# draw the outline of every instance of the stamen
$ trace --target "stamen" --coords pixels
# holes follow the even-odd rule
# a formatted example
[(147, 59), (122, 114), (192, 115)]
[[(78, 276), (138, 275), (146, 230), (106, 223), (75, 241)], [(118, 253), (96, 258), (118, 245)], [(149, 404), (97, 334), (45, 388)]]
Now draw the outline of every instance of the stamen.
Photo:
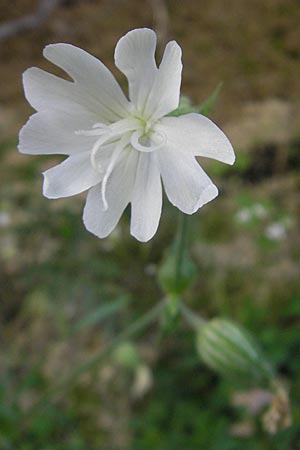
[(106, 198), (106, 189), (107, 183), (112, 172), (123, 149), (127, 146), (129, 142), (129, 138), (125, 134), (120, 140), (113, 152), (110, 161), (108, 165), (104, 176), (102, 180), (101, 187), (101, 195), (104, 207), (105, 212), (108, 208), (108, 204)]
[(98, 128), (94, 130), (89, 130), (84, 132), (85, 135), (94, 136), (100, 136), (93, 146), (91, 152), (91, 162), (94, 168), (99, 171), (101, 168), (99, 164), (96, 160), (97, 153), (101, 146), (109, 141), (111, 142), (115, 139), (119, 139), (122, 135), (126, 136), (126, 140), (129, 142), (127, 134), (128, 132), (133, 130), (137, 125), (137, 121), (130, 119), (124, 119), (110, 125), (108, 126), (104, 124), (102, 128)]
[(92, 166), (97, 170), (101, 169), (100, 168), (99, 164), (97, 164), (96, 158), (99, 148), (104, 144), (110, 139), (112, 138), (112, 135), (109, 129), (108, 132), (100, 137), (95, 143), (92, 148), (90, 158)]
[(167, 139), (165, 134), (161, 132), (156, 132), (152, 133), (152, 139), (154, 135), (159, 137), (161, 138), (161, 142), (157, 143), (159, 144), (147, 146), (140, 143), (140, 139), (143, 135), (143, 131), (141, 130), (136, 130), (131, 136), (131, 145), (138, 151), (147, 153), (148, 152), (152, 152), (159, 149), (160, 148), (165, 144)]
[(101, 122), (97, 122), (91, 127), (94, 128), (104, 128), (109, 126)]
[(99, 136), (106, 132), (110, 130), (109, 126), (103, 123), (99, 122), (96, 122), (92, 127), (92, 129), (86, 130), (79, 130), (75, 131), (75, 134), (79, 135), (90, 136), (95, 136), (99, 135)]
[(133, 117), (123, 119), (110, 125), (110, 129), (111, 129), (113, 133), (120, 134), (118, 135), (123, 134), (127, 132), (136, 130), (140, 125), (140, 121)]

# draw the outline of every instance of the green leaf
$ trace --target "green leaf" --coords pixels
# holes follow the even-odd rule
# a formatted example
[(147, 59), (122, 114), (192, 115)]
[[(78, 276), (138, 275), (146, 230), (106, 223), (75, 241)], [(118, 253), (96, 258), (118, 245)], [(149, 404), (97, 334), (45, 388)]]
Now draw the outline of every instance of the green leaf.
[(168, 114), (168, 116), (175, 116), (175, 117), (186, 114), (195, 112), (200, 114), (207, 115), (212, 107), (218, 96), (222, 88), (223, 82), (220, 82), (210, 96), (205, 102), (200, 105), (192, 105), (190, 98), (184, 95), (180, 97), (179, 105), (177, 109)]
[(221, 90), (223, 83), (224, 82), (220, 82), (215, 89), (209, 98), (203, 103), (199, 106), (197, 112), (203, 114), (203, 115), (207, 115), (215, 102)]
[(126, 294), (114, 301), (103, 305), (102, 305), (94, 310), (90, 313), (89, 313), (75, 325), (71, 332), (71, 335), (76, 333), (80, 331), (86, 327), (95, 325), (100, 323), (109, 317), (115, 314), (120, 310), (124, 308), (129, 302), (129, 298)]
[(183, 95), (181, 96), (180, 97), (179, 104), (178, 108), (168, 114), (168, 116), (175, 116), (175, 117), (193, 112), (196, 112), (197, 107), (193, 106), (191, 100), (188, 96)]

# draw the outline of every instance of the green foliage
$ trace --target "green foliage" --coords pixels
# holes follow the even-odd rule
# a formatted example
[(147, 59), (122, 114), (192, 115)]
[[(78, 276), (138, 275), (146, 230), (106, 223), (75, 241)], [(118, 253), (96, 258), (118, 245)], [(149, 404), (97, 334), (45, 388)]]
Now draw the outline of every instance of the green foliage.
[(79, 433), (75, 432), (76, 424), (79, 424), (79, 417), (69, 408), (63, 408), (56, 406), (50, 404), (40, 412), (29, 417), (23, 411), (22, 404), (27, 401), (31, 401), (30, 397), (33, 396), (37, 389), (40, 393), (46, 386), (46, 381), (38, 369), (31, 369), (17, 385), (17, 389), (12, 398), (8, 399), (8, 391), (12, 386), (15, 381), (13, 374), (6, 374), (2, 379), (0, 383), (0, 399), (1, 403), (0, 414), (0, 448), (4, 450), (8, 449), (33, 450), (47, 449), (64, 450), (80, 450), (86, 447), (84, 438)]
[[(229, 405), (230, 395), (234, 393), (235, 386), (225, 380), (215, 377), (206, 367), (199, 364), (199, 359), (190, 355), (191, 335), (186, 336), (182, 334), (176, 336), (172, 348), (167, 355), (163, 355), (156, 369), (155, 375), (157, 382), (150, 402), (142, 409), (137, 409), (134, 419), (131, 424), (136, 433), (133, 447), (142, 450), (150, 450), (157, 447), (161, 450), (195, 450), (201, 448), (207, 448), (215, 450), (238, 450), (242, 449), (275, 450), (291, 450), (297, 447), (300, 441), (300, 429), (297, 422), (287, 430), (283, 430), (274, 436), (266, 434), (255, 420), (247, 415), (243, 410), (239, 411)], [(244, 436), (234, 436), (230, 431), (232, 426), (244, 419), (252, 421), (256, 431)], [(299, 415), (297, 406), (295, 401), (294, 417), (296, 421)], [(299, 392), (294, 394), (299, 398)], [(297, 363), (299, 371), (299, 361)], [(172, 370), (176, 366), (176, 371)]]
[(193, 105), (189, 97), (182, 95), (180, 99), (178, 108), (170, 113), (169, 112), (169, 116), (175, 116), (175, 117), (186, 114), (195, 112), (200, 114), (207, 115), (210, 111), (218, 96), (221, 90), (223, 84), (221, 81), (217, 86), (213, 92), (208, 99), (204, 101), (201, 105)]
[(103, 322), (105, 320), (109, 320), (110, 316), (114, 314), (124, 308), (128, 303), (128, 296), (124, 295), (106, 304), (106, 303), (94, 309), (81, 319), (78, 320), (70, 333), (76, 333), (87, 327), (90, 327)]
[(173, 295), (178, 295), (182, 294), (185, 290), (191, 286), (195, 280), (197, 274), (197, 270), (194, 263), (186, 251), (182, 258), (182, 270), (180, 276), (176, 276), (176, 270), (178, 263), (178, 258), (176, 245), (170, 248), (172, 249), (167, 250), (162, 262), (160, 266), (158, 274), (160, 283), (163, 290), (167, 293)]
[[(54, 201), (45, 200), (41, 195), (41, 160), (1, 161), (1, 197), (0, 212), (3, 218), (0, 240), (1, 251), (0, 296), (2, 347), (0, 389), (0, 450), (111, 450), (196, 450), (200, 448), (216, 450), (293, 450), (299, 448), (300, 394), (299, 325), (300, 309), (298, 264), (300, 257), (299, 227), (298, 172), (293, 168), (282, 176), (272, 175), (273, 180), (251, 183), (243, 176), (251, 163), (251, 152), (229, 178), (225, 172), (215, 172), (216, 183), (220, 188), (220, 197), (193, 217), (189, 232), (190, 255), (182, 254), (183, 278), (175, 278), (178, 249), (172, 248), (166, 253), (176, 229), (176, 210), (166, 203), (159, 231), (152, 242), (146, 245), (137, 244), (128, 234), (128, 219), (124, 217), (116, 233), (106, 240), (98, 240), (86, 232), (81, 221), (82, 200), (78, 198)], [(180, 294), (193, 310), (208, 318), (220, 315), (232, 318), (254, 333), (272, 364), (290, 387), (294, 425), (270, 437), (262, 429), (260, 419), (230, 404), (237, 387), (215, 375), (200, 362), (194, 344), (195, 337), (178, 316), (166, 333), (160, 333), (157, 326), (152, 326), (135, 343), (119, 347), (118, 361), (107, 357), (105, 363), (83, 373), (59, 395), (54, 395), (30, 413), (32, 406), (63, 379), (104, 348), (135, 319), (141, 316), (167, 294), (173, 299)], [(135, 365), (140, 361), (148, 366), (153, 375), (153, 387), (138, 398), (133, 396), (132, 387), (136, 382)], [(244, 437), (235, 435), (232, 430), (233, 425), (242, 421), (251, 422), (251, 431)], [(282, 225), (285, 231), (279, 240), (266, 232), (273, 223)], [(15, 151), (5, 144), (2, 155)], [(291, 157), (295, 158), (295, 144), (291, 150)], [(161, 286), (155, 281), (159, 271)]]

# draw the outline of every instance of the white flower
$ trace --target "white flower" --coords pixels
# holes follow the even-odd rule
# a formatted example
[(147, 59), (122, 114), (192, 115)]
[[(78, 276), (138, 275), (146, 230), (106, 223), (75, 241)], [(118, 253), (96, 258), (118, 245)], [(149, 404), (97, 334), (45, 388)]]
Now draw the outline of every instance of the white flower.
[(237, 211), (236, 215), (235, 213), (235, 218), (238, 223), (243, 224), (248, 223), (252, 218), (252, 216), (250, 208), (248, 208), (244, 207)]
[(245, 224), (253, 220), (254, 219), (261, 219), (261, 220), (267, 217), (267, 210), (262, 204), (256, 203), (251, 206), (242, 208), (235, 213), (235, 218), (237, 222), (241, 224)]
[(268, 225), (265, 229), (265, 236), (271, 240), (275, 241), (279, 241), (284, 240), (287, 236), (287, 230), (284, 223), (279, 222), (275, 222)]
[(32, 115), (20, 133), (19, 152), (33, 154), (63, 154), (69, 157), (62, 163), (44, 172), (43, 194), (49, 198), (67, 197), (89, 190), (83, 216), (84, 224), (89, 231), (102, 238), (107, 236), (114, 229), (127, 205), (131, 202), (131, 234), (141, 241), (148, 241), (156, 232), (161, 215), (162, 199), (161, 178), (169, 201), (186, 214), (191, 214), (218, 195), (218, 190), (197, 162), (195, 156), (210, 157), (230, 164), (234, 163), (234, 153), (230, 143), (221, 130), (212, 122), (202, 115), (193, 113), (177, 117), (167, 117), (168, 113), (178, 108), (182, 67), (180, 46), (174, 41), (168, 42), (158, 68), (155, 61), (156, 35), (151, 29), (136, 29), (128, 33), (118, 41), (115, 51), (115, 64), (129, 80), (129, 101), (125, 96), (112, 74), (99, 60), (79, 48), (63, 43), (48, 45), (44, 50), (44, 56), (65, 71), (74, 81), (65, 80), (37, 68), (30, 68), (24, 74), (23, 81), (26, 98), (38, 112)]

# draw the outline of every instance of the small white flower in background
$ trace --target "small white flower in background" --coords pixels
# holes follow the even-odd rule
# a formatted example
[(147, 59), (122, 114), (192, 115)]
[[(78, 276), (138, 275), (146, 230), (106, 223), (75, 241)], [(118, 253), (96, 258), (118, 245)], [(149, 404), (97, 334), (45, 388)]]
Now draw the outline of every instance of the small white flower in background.
[(11, 215), (7, 212), (3, 211), (0, 211), (0, 227), (5, 227), (11, 224)]
[(235, 219), (237, 223), (243, 224), (247, 224), (248, 223), (254, 219), (261, 219), (261, 220), (267, 217), (268, 213), (266, 208), (263, 204), (256, 203), (251, 206), (247, 207), (244, 207), (237, 211), (235, 215)]
[(69, 157), (62, 163), (44, 172), (43, 194), (49, 198), (67, 197), (89, 190), (83, 216), (84, 224), (89, 231), (102, 238), (107, 236), (114, 229), (127, 205), (131, 202), (131, 234), (140, 241), (148, 241), (155, 234), (160, 220), (162, 203), (162, 180), (166, 194), (171, 203), (185, 213), (190, 214), (217, 196), (218, 190), (197, 162), (195, 156), (209, 157), (232, 165), (235, 157), (231, 144), (221, 130), (211, 121), (202, 115), (193, 113), (171, 118), (166, 115), (178, 107), (182, 67), (180, 46), (174, 41), (168, 42), (158, 68), (155, 61), (156, 35), (151, 29), (137, 29), (127, 33), (117, 44), (115, 51), (115, 64), (129, 80), (129, 101), (125, 96), (112, 74), (99, 60), (79, 48), (63, 43), (48, 45), (44, 50), (44, 56), (65, 71), (74, 81), (68, 81), (37, 68), (30, 68), (24, 74), (23, 81), (26, 98), (37, 111), (20, 131), (19, 152), (31, 154), (63, 154)]
[(265, 236), (269, 239), (275, 241), (279, 241), (284, 240), (287, 236), (287, 229), (284, 223), (280, 222), (273, 222), (265, 228)]
[(261, 204), (257, 203), (253, 205), (253, 214), (254, 214), (256, 218), (263, 219), (267, 218), (268, 212), (265, 206)]
[(235, 215), (236, 222), (242, 224), (248, 223), (252, 218), (252, 216), (250, 208), (248, 208), (244, 207), (237, 211), (237, 212)]

